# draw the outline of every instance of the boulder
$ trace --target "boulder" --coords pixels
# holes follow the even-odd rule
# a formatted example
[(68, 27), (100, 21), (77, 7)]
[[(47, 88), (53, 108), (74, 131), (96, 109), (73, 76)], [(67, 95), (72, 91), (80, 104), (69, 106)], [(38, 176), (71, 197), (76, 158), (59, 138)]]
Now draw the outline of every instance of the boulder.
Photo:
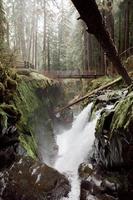
[(52, 168), (38, 161), (35, 161), (29, 157), (22, 157), (24, 158), (19, 158), (11, 167), (10, 169), (2, 173), (0, 173), (0, 197), (4, 199), (5, 200), (31, 200), (29, 199), (36, 200), (58, 200), (62, 198), (62, 197), (66, 197), (68, 193), (70, 190), (70, 186), (68, 181), (65, 176), (59, 173), (59, 172)]

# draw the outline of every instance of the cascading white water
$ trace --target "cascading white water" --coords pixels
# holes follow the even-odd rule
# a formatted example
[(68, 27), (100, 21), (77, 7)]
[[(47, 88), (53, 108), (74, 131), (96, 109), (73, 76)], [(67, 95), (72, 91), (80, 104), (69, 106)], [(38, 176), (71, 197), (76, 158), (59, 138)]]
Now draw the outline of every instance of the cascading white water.
[(70, 180), (71, 184), (71, 191), (68, 198), (65, 199), (74, 200), (79, 200), (80, 192), (80, 181), (78, 177), (78, 168), (81, 163), (87, 158), (89, 152), (92, 148), (92, 146), (94, 142), (95, 136), (94, 137), (96, 123), (97, 121), (97, 117), (94, 118), (96, 119), (90, 120), (91, 114), (92, 103), (91, 103), (78, 115), (76, 119), (73, 123), (72, 127), (70, 130), (66, 131), (60, 135), (57, 135), (57, 144), (59, 148), (58, 158), (57, 159), (55, 164), (55, 168), (61, 172), (67, 174)]

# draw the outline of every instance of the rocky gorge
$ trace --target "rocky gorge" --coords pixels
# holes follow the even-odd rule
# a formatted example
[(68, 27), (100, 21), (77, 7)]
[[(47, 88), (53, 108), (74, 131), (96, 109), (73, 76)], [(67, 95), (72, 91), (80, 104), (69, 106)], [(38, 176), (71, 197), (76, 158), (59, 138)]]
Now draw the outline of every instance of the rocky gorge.
[(93, 149), (93, 153), (89, 159), (88, 163), (84, 163), (80, 165), (79, 170), (79, 174), (81, 178), (81, 195), (80, 199), (84, 200), (89, 199), (104, 200), (102, 199), (111, 200), (129, 200), (133, 198), (132, 187), (133, 189), (132, 174), (132, 159), (133, 154), (132, 147), (133, 143), (132, 136), (132, 128), (133, 120), (132, 116), (133, 112), (132, 108), (133, 104), (133, 99), (132, 87), (127, 89), (123, 89), (116, 91), (111, 97), (111, 92), (105, 91), (97, 98), (95, 105), (95, 109), (103, 108), (107, 104), (114, 106), (109, 110), (105, 108), (102, 110), (101, 115), (97, 123), (95, 134), (95, 140)]
[[(35, 72), (31, 72), (27, 70), (25, 76), (23, 72), (20, 76), (13, 70), (6, 69), (1, 65), (0, 68), (1, 72), (0, 87), (1, 96), (0, 115), (0, 199), (4, 200), (8, 199), (12, 200), (45, 199), (59, 199), (67, 194), (70, 190), (70, 186), (68, 180), (62, 175), (54, 169), (43, 163), (41, 152), (39, 146), (40, 146), (38, 138), (40, 126), (45, 127), (44, 136), (44, 142), (46, 146), (50, 145), (52, 154), (55, 147), (52, 124), (51, 122), (54, 109), (53, 105), (57, 102), (58, 97), (60, 93), (60, 88), (57, 82), (49, 79)], [(46, 142), (46, 133), (48, 137)], [(50, 164), (50, 160), (46, 161)], [(45, 157), (46, 153), (42, 155)]]
[[(0, 160), (0, 196), (1, 200), (27, 200), (31, 199), (40, 200), (58, 200), (68, 196), (71, 189), (67, 174), (64, 175), (53, 168), (58, 155), (58, 148), (54, 132), (54, 124), (55, 120), (54, 112), (60, 105), (61, 99), (65, 97), (59, 82), (50, 79), (34, 71), (26, 70), (18, 74), (13, 70), (5, 70), (1, 64), (0, 69), (1, 73), (0, 86)], [(132, 85), (128, 89), (121, 81), (119, 85), (115, 85), (114, 88), (110, 88), (99, 92), (84, 102), (83, 106), (86, 106), (90, 101), (94, 101), (91, 112), (91, 118), (93, 119), (96, 111), (102, 110), (96, 125), (94, 144), (90, 155), (89, 151), (87, 158), (79, 166), (78, 172), (81, 183), (80, 186), (80, 199), (83, 200), (91, 199), (96, 200), (131, 200), (133, 196), (133, 180), (132, 176), (133, 158), (133, 143), (132, 134), (133, 112), (132, 108), (133, 102), (133, 98)], [(103, 79), (90, 82), (90, 88), (97, 88), (99, 85), (107, 83), (110, 79), (106, 77), (104, 83)], [(105, 109), (108, 104), (111, 109)], [(91, 138), (86, 138), (88, 142)], [(66, 162), (61, 164), (65, 166)], [(69, 109), (67, 113), (69, 117)]]

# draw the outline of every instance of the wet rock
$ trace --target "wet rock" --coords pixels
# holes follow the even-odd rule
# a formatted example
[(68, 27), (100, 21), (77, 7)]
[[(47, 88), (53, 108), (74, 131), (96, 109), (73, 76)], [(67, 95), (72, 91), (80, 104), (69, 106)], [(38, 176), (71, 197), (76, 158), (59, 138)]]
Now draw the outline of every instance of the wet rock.
[(11, 146), (5, 149), (0, 150), (0, 171), (4, 169), (9, 167), (15, 160), (16, 156), (16, 154), (13, 147)]
[(107, 110), (105, 109), (101, 114), (101, 116), (97, 123), (96, 130), (96, 134), (97, 138), (101, 138), (101, 136), (105, 134), (108, 135), (108, 133), (110, 129), (111, 124), (114, 113), (114, 110)]
[(102, 194), (97, 196), (97, 200), (117, 200), (119, 199), (112, 196), (106, 194)]
[(17, 130), (15, 126), (11, 126), (8, 128), (3, 129), (0, 135), (0, 171), (4, 168), (6, 168), (10, 166), (15, 160), (18, 147), (19, 143), (19, 138), (18, 140), (19, 135)]
[(65, 176), (61, 174), (57, 171), (38, 161), (35, 161), (28, 157), (24, 157), (26, 158), (21, 158), (13, 164), (11, 168), (3, 173), (0, 177), (0, 185), (2, 185), (2, 187), (0, 187), (0, 191), (1, 197), (5, 200), (30, 200), (28, 199), (37, 200), (58, 200), (62, 198), (62, 197), (66, 197), (68, 193), (70, 190), (70, 186), (68, 181), (65, 177)]
[(133, 192), (129, 192), (125, 193), (124, 194), (122, 193), (119, 197), (120, 200), (132, 200), (133, 198)]
[(93, 172), (92, 168), (90, 168), (89, 164), (83, 163), (79, 166), (78, 172), (80, 177), (80, 178), (84, 178), (84, 179), (89, 177), (92, 173)]
[[(98, 200), (118, 200), (116, 199), (122, 200), (119, 197), (121, 193), (126, 194), (128, 189), (127, 186), (128, 184), (126, 176), (121, 172), (121, 175), (120, 172), (111, 171), (107, 171), (107, 169), (104, 169), (99, 166), (99, 167), (94, 169), (92, 174), (86, 179), (82, 179), (81, 184), (81, 200), (95, 199)], [(125, 200), (127, 200), (126, 198)], [(131, 185), (132, 187), (132, 184)]]
[(132, 114), (133, 96), (133, 92), (132, 92), (126, 96), (124, 100), (123, 98), (115, 107), (114, 110), (106, 111), (102, 112), (100, 119), (98, 121), (96, 129), (96, 149), (96, 154), (95, 158), (97, 163), (101, 164), (105, 167), (115, 168), (115, 169), (123, 166), (126, 167), (131, 167), (133, 164), (133, 147), (132, 149), (133, 143), (132, 138), (133, 118)]
[(116, 192), (117, 194), (119, 190), (120, 191), (122, 189), (122, 185), (117, 177), (113, 177), (112, 175), (111, 179), (109, 176), (109, 178), (105, 178), (102, 182), (102, 186), (107, 193), (110, 194), (114, 194), (114, 196)]
[(130, 182), (133, 187), (133, 169), (129, 171), (128, 176), (128, 178), (129, 184)]
[(81, 198), (79, 199), (83, 200), (82, 199), (84, 200), (85, 198), (85, 200), (90, 198), (91, 200), (91, 196), (95, 195), (93, 196), (95, 196), (102, 193), (103, 192), (102, 181), (102, 176), (99, 174), (93, 171), (93, 173), (91, 173), (91, 175), (87, 178), (82, 180), (81, 183)]
[[(101, 116), (97, 123), (96, 132), (95, 136), (96, 136), (94, 147), (94, 151), (92, 156), (92, 160), (94, 161), (93, 167), (93, 171), (90, 175), (88, 172), (88, 177), (80, 171), (81, 175), (81, 200), (95, 199), (98, 200), (129, 200), (133, 199), (133, 169), (132, 171), (133, 165), (133, 105), (133, 96), (132, 87), (130, 87), (129, 94), (124, 93), (121, 99), (115, 104), (114, 109), (110, 110), (104, 110), (101, 114)], [(105, 98), (106, 95), (100, 94), (101, 95), (98, 99), (98, 105), (102, 106), (102, 104), (104, 105), (106, 99)], [(98, 168), (102, 170), (97, 170)]]
[(100, 91), (98, 94), (97, 99), (99, 102), (114, 103), (119, 100), (125, 96), (125, 90), (102, 90), (104, 91)]

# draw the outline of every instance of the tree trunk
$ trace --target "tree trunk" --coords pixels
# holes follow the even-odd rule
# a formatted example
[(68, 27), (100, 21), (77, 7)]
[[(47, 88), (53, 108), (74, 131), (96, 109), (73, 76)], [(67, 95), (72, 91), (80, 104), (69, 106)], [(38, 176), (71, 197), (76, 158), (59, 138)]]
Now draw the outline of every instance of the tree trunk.
[(89, 59), (88, 56), (89, 56), (88, 53), (88, 33), (87, 35), (86, 31), (84, 31), (84, 71), (87, 72), (88, 70), (88, 64), (89, 66), (88, 59)]
[(50, 70), (50, 40), (48, 35), (47, 44), (47, 46), (48, 50), (47, 48), (48, 54), (47, 52), (48, 55), (47, 56), (48, 68), (47, 68), (49, 72)]
[(46, 27), (47, 22), (47, 18), (46, 5), (46, 0), (44, 0), (44, 6), (43, 4), (44, 8), (44, 20), (43, 18), (44, 22), (43, 20), (44, 25), (43, 29), (44, 27), (43, 41), (43, 65), (46, 70), (46, 34), (47, 36), (46, 31), (47, 25)]
[(7, 44), (9, 50), (10, 48), (10, 35), (9, 30), (10, 26), (9, 28), (9, 23), (7, 21), (7, 27), (6, 32)]
[(36, 19), (35, 32), (35, 69), (39, 68), (38, 67), (37, 65), (38, 57), (38, 44), (37, 46), (38, 40), (38, 14), (36, 14)]
[[(126, 17), (125, 30), (125, 50), (129, 48), (129, 13), (130, 7), (130, 3), (128, 0), (126, 8)], [(126, 56), (128, 56), (128, 51), (127, 54)]]
[(110, 60), (113, 64), (117, 71), (123, 78), (128, 85), (130, 85), (132, 82), (126, 70), (122, 64), (115, 46), (107, 30), (106, 30), (104, 22), (102, 17), (98, 9), (98, 7), (95, 1), (96, 0), (72, 0), (73, 3), (77, 9), (80, 14), (80, 18), (85, 21), (86, 24), (88, 28), (88, 32), (95, 35), (95, 36), (103, 48)]

